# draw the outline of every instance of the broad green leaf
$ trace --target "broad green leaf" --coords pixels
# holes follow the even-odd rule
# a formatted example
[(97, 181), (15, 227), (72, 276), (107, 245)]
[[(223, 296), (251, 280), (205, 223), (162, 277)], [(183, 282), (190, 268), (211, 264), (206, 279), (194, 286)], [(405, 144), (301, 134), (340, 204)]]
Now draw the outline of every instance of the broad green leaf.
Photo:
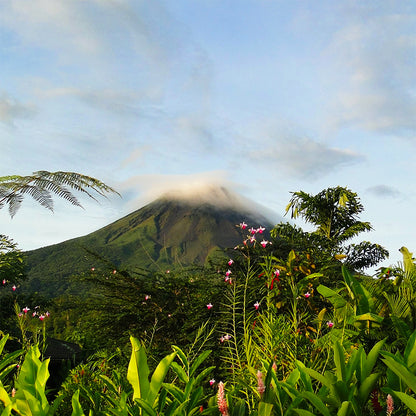
[(10, 405), (6, 407), (2, 412), (0, 416), (9, 416), (11, 415), (12, 407), (11, 405)]
[(412, 412), (416, 414), (416, 399), (402, 392), (395, 391), (394, 393)]
[(346, 401), (344, 401), (339, 409), (337, 413), (337, 416), (348, 416), (350, 413), (350, 402)]
[(343, 297), (333, 290), (323, 285), (318, 285), (317, 290), (322, 296), (326, 298), (332, 303), (335, 308), (341, 308), (347, 305), (347, 302)]
[(25, 398), (25, 402), (23, 407), (22, 405), (24, 401), (22, 400), (16, 400), (17, 407), (19, 412), (24, 409), (27, 409), (22, 413), (28, 412), (28, 415), (38, 416), (42, 416), (46, 415), (48, 411), (49, 405), (46, 405), (46, 408), (43, 408), (40, 400), (38, 400), (36, 396), (32, 395), (30, 391), (26, 390), (23, 390), (23, 394)]
[(341, 381), (346, 381), (345, 360), (344, 351), (342, 346), (339, 341), (337, 341), (334, 346), (334, 359), (336, 372), (337, 380)]
[(73, 410), (71, 416), (85, 416), (80, 403), (79, 400), (79, 390), (78, 390), (73, 394), (72, 401), (72, 408)]
[(367, 312), (369, 313), (359, 314), (361, 315), (356, 315), (355, 320), (358, 321), (371, 321), (380, 324), (384, 319), (383, 317), (373, 313)]
[(408, 371), (408, 369), (398, 361), (394, 357), (385, 355), (382, 351), (385, 358), (381, 360), (408, 386), (411, 390), (416, 391), (416, 376)]
[(410, 337), (406, 345), (406, 347), (404, 353), (404, 358), (406, 363), (408, 367), (411, 367), (415, 362), (416, 364), (416, 331), (414, 331)]
[(198, 356), (192, 364), (189, 372), (191, 378), (195, 372), (198, 368), (205, 360), (211, 353), (211, 350), (207, 350), (198, 355)]
[(345, 367), (345, 380), (348, 384), (352, 378), (355, 372), (356, 373), (360, 373), (361, 363), (365, 358), (365, 354), (364, 350), (361, 346), (358, 350), (354, 350)]
[(307, 410), (303, 409), (292, 408), (294, 409), (291, 409), (299, 415), (302, 416), (315, 416), (315, 413), (313, 413)]
[(140, 398), (136, 398), (135, 401), (140, 408), (144, 410), (144, 412), (150, 416), (157, 416), (157, 414), (156, 410), (151, 407), (148, 403), (148, 402)]
[(182, 403), (185, 398), (185, 393), (178, 387), (171, 383), (170, 384), (164, 383), (163, 386), (164, 389), (175, 399), (180, 403)]
[(369, 376), (369, 375), (372, 371), (377, 360), (378, 359), (381, 348), (383, 348), (386, 339), (385, 339), (376, 343), (370, 351), (367, 356), (367, 358), (365, 361), (363, 378), (365, 378)]
[[(192, 409), (197, 405), (203, 394), (203, 388), (204, 387), (200, 386), (194, 390), (190, 396), (188, 408), (191, 409)], [(199, 405), (197, 409), (198, 411), (199, 409)]]
[(374, 389), (376, 383), (381, 374), (378, 373), (372, 373), (365, 379), (361, 383), (358, 390), (358, 396), (361, 404), (363, 404), (367, 401), (370, 394)]
[(5, 407), (9, 405), (11, 402), (11, 400), (8, 394), (2, 385), (0, 383), (0, 399), (3, 403)]
[(158, 365), (154, 371), (150, 381), (149, 392), (146, 398), (149, 403), (152, 404), (154, 403), (167, 373), (171, 364), (177, 354), (178, 353), (174, 352), (169, 355), (165, 357), (160, 361)]
[(177, 346), (172, 346), (172, 348), (177, 354), (179, 359), (182, 363), (185, 371), (188, 375), (189, 373), (189, 362), (184, 352)]
[[(232, 408), (231, 411), (232, 416), (246, 416), (248, 411), (246, 401), (242, 399), (237, 399)], [(215, 402), (215, 397), (214, 400)]]
[(9, 335), (7, 334), (5, 335), (4, 335), (0, 341), (0, 355), (2, 354), (4, 347), (9, 337)]
[(258, 412), (258, 416), (270, 416), (272, 412), (273, 408), (273, 404), (260, 401), (262, 402), (259, 403)]
[(303, 397), (309, 401), (322, 415), (327, 416), (331, 416), (331, 415), (328, 409), (325, 405), (323, 401), (315, 394), (311, 392), (307, 391), (301, 393), (302, 397)]
[(131, 357), (128, 368), (127, 378), (133, 388), (133, 400), (141, 398), (146, 399), (149, 393), (150, 387), (149, 378), (149, 370), (147, 362), (147, 357), (143, 347), (137, 339), (133, 337), (129, 337), (132, 345), (132, 352)]
[(307, 367), (305, 367), (304, 370), (306, 372), (313, 378), (320, 382), (323, 385), (329, 388), (329, 389), (332, 388), (333, 384), (333, 380), (332, 380), (326, 376), (318, 372), (317, 371)]
[(188, 403), (189, 400), (187, 398), (187, 400), (180, 404), (171, 415), (172, 416), (181, 415), (185, 414), (184, 409), (187, 407)]
[(289, 385), (294, 386), (298, 381), (300, 377), (300, 372), (297, 368), (293, 370), (292, 371), (286, 380), (286, 383)]
[(171, 367), (181, 381), (186, 384), (189, 380), (189, 378), (187, 374), (183, 368), (178, 363), (174, 362), (172, 362)]
[(312, 392), (313, 390), (312, 383), (309, 374), (303, 370), (306, 366), (302, 363), (299, 361), (297, 361), (296, 364), (300, 371), (300, 378), (304, 386), (304, 389), (307, 391)]

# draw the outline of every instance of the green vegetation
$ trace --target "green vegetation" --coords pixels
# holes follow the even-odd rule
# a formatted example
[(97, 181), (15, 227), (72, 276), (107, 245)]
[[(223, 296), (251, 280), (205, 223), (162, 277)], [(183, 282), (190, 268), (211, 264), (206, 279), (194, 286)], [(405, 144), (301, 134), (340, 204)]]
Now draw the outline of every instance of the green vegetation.
[[(271, 230), (264, 229), (262, 224), (249, 224), (239, 219), (233, 229), (240, 233), (240, 243), (213, 260), (198, 264), (169, 264), (156, 261), (157, 267), (151, 270), (132, 264), (117, 263), (103, 253), (87, 252), (88, 259), (95, 260), (67, 281), (67, 290), (37, 307), (23, 293), (8, 292), (17, 303), (14, 324), (0, 343), (0, 397), (2, 415), (193, 415), (200, 413), (208, 415), (352, 416), (373, 415), (410, 415), (416, 413), (416, 265), (411, 252), (402, 247), (403, 264), (395, 267), (380, 267), (376, 276), (365, 275), (365, 269), (385, 259), (388, 253), (379, 245), (370, 243), (350, 244), (351, 238), (371, 229), (371, 224), (358, 220), (363, 208), (356, 194), (345, 188), (328, 188), (315, 196), (300, 192), (294, 193), (287, 209), (295, 219), (300, 216), (315, 228), (309, 233), (292, 224), (278, 224)], [(155, 254), (149, 242), (155, 232), (176, 238), (180, 232), (170, 221), (182, 218), (177, 209), (155, 218), (148, 206), (147, 217), (130, 216), (117, 223), (125, 229), (110, 225), (100, 238), (118, 240), (127, 254), (137, 232), (147, 237), (146, 251)], [(83, 348), (83, 355), (59, 382), (49, 380), (48, 336), (75, 343)], [(5, 240), (4, 263), (19, 279), (21, 254), (13, 244)], [(180, 223), (183, 234), (191, 236), (191, 228), (204, 235), (206, 227), (221, 227), (210, 219), (203, 226), (199, 216), (190, 214), (190, 223)], [(198, 250), (191, 250), (194, 261)]]

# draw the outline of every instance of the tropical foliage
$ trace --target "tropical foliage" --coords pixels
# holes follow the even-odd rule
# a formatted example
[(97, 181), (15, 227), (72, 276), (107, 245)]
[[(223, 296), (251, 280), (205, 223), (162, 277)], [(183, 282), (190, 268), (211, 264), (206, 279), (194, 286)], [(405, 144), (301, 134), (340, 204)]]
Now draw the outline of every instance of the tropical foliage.
[[(375, 276), (368, 276), (362, 271), (387, 257), (386, 249), (372, 243), (348, 244), (351, 238), (371, 229), (371, 224), (358, 220), (363, 208), (356, 194), (345, 188), (329, 188), (314, 196), (302, 192), (294, 193), (287, 210), (294, 218), (301, 217), (316, 228), (309, 233), (292, 224), (280, 224), (268, 231), (260, 224), (238, 224), (242, 240), (220, 263), (190, 268), (173, 268), (162, 273), (117, 267), (104, 259), (94, 267), (73, 278), (79, 287), (78, 295), (66, 294), (55, 300), (48, 317), (43, 306), (27, 305), (23, 308), (16, 304), (15, 326), (21, 330), (12, 340), (6, 334), (0, 343), (0, 400), (3, 404), (2, 415), (175, 415), (292, 415), (311, 416), (409, 415), (416, 413), (416, 263), (408, 249), (402, 248), (403, 264), (392, 267), (381, 267)], [(48, 335), (81, 344), (88, 355), (69, 371), (65, 381), (54, 386), (49, 379), (49, 359), (43, 357)], [(20, 254), (14, 245), (7, 243), (5, 253), (14, 253), (5, 264), (19, 263)], [(11, 341), (18, 342), (22, 348), (18, 349)]]
[(8, 206), (10, 216), (14, 216), (20, 207), (26, 195), (31, 197), (42, 206), (53, 212), (53, 202), (52, 195), (54, 194), (63, 199), (76, 206), (82, 206), (78, 199), (71, 191), (76, 191), (96, 200), (96, 196), (104, 196), (109, 193), (116, 193), (116, 191), (107, 185), (95, 178), (72, 172), (57, 172), (39, 171), (27, 176), (13, 175), (0, 177), (0, 208)]

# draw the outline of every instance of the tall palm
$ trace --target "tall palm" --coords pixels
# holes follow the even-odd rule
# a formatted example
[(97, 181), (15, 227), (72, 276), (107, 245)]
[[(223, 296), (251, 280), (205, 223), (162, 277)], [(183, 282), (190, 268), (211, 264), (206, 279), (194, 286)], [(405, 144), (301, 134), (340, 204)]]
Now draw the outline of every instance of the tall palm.
[(290, 209), (292, 218), (302, 217), (305, 221), (318, 227), (315, 232), (320, 235), (337, 242), (342, 242), (351, 238), (364, 231), (370, 231), (372, 228), (369, 222), (363, 222), (358, 220), (358, 216), (364, 209), (356, 193), (346, 188), (340, 187), (326, 189), (314, 196), (302, 191), (294, 192), (292, 197), (286, 209), (286, 214)]
[(28, 176), (13, 175), (0, 177), (0, 209), (7, 205), (12, 218), (20, 207), (26, 195), (30, 196), (43, 207), (53, 211), (53, 202), (52, 195), (54, 194), (66, 200), (74, 205), (83, 207), (72, 191), (82, 192), (96, 201), (96, 196), (105, 196), (109, 193), (117, 193), (116, 191), (97, 179), (79, 173), (58, 171), (58, 172), (38, 171)]
[(388, 252), (381, 246), (367, 242), (356, 244), (345, 245), (345, 242), (363, 232), (372, 230), (370, 223), (359, 220), (359, 215), (364, 209), (356, 193), (347, 188), (339, 187), (329, 188), (320, 192), (316, 195), (311, 195), (302, 191), (292, 193), (292, 197), (286, 208), (286, 213), (291, 212), (291, 218), (296, 218), (300, 217), (308, 223), (313, 224), (316, 228), (312, 234), (323, 237), (334, 251), (340, 253), (345, 254), (347, 261), (353, 268), (360, 269), (375, 265), (388, 256)]

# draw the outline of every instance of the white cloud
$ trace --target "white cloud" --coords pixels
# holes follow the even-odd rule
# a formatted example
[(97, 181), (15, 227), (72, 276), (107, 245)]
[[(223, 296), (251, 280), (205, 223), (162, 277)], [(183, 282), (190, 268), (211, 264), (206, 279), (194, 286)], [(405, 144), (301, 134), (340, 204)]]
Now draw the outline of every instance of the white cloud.
[(13, 124), (13, 121), (18, 118), (26, 118), (31, 116), (35, 112), (33, 105), (22, 104), (4, 93), (0, 97), (0, 121), (7, 124)]
[(370, 7), (364, 20), (362, 7), (356, 10), (357, 14), (335, 33), (331, 43), (325, 55), (328, 68), (323, 68), (323, 84), (326, 88), (331, 84), (337, 93), (330, 93), (328, 108), (329, 123), (335, 127), (352, 126), (368, 131), (405, 136), (416, 137), (416, 30), (416, 11), (387, 11)]
[(243, 152), (255, 166), (271, 166), (275, 169), (296, 178), (312, 180), (316, 180), (350, 165), (361, 163), (365, 160), (364, 156), (348, 148), (338, 148), (318, 140), (313, 139), (306, 134), (302, 133), (298, 127), (289, 126), (276, 118), (274, 121), (266, 120), (261, 125), (256, 124), (257, 128), (252, 126), (250, 136), (239, 140), (249, 143)]

